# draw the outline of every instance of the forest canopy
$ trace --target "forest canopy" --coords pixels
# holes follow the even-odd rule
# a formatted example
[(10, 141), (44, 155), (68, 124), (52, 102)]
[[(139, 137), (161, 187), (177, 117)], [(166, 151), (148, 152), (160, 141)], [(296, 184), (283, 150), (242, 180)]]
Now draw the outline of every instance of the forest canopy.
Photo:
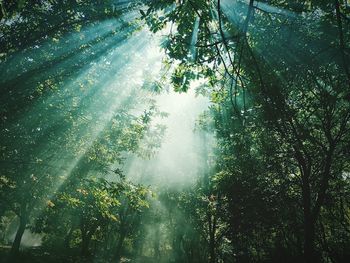
[(346, 0), (154, 0), (142, 1), (120, 0), (89, 1), (71, 0), (30, 0), (13, 1), (1, 0), (0, 8), (0, 262), (156, 262), (221, 263), (267, 262), (341, 263), (350, 261), (350, 3)]

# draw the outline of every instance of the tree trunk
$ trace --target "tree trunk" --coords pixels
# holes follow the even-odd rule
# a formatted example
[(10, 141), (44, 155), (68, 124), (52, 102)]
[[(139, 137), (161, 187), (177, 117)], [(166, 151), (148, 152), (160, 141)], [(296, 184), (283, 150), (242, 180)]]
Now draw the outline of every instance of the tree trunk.
[(302, 156), (301, 152), (297, 150), (296, 153), (296, 158), (299, 164), (299, 169), (301, 174), (302, 184), (302, 193), (303, 215), (304, 237), (304, 263), (315, 263), (315, 248), (314, 244), (315, 234), (315, 218), (312, 211), (311, 192), (310, 186), (311, 166), (310, 161), (307, 162), (303, 156)]
[(334, 148), (335, 147), (331, 146), (325, 160), (325, 166), (321, 183), (314, 206), (312, 208), (311, 199), (311, 192), (309, 179), (311, 174), (311, 168), (309, 167), (303, 171), (303, 195), (304, 217), (304, 257), (306, 263), (314, 263), (320, 261), (315, 249), (315, 226), (320, 213), (321, 206), (323, 205), (327, 190), (329, 187), (329, 182), (331, 170), (332, 159)]
[(154, 248), (154, 257), (157, 261), (158, 262), (160, 258), (160, 242), (159, 238), (160, 236), (160, 232), (159, 225), (158, 225), (155, 232), (155, 236), (153, 244)]
[(210, 263), (215, 263), (216, 261), (215, 244), (215, 237), (216, 225), (216, 221), (215, 216), (212, 216), (208, 211), (207, 218), (208, 216), (209, 230), (209, 251)]
[(89, 256), (89, 247), (91, 239), (93, 232), (94, 231), (89, 231), (82, 233), (82, 245), (81, 252), (82, 256), (86, 256), (85, 257)]
[(73, 231), (73, 227), (72, 226), (69, 230), (69, 231), (64, 240), (64, 245), (65, 249), (70, 249), (70, 242), (72, 235)]
[(315, 226), (314, 221), (311, 216), (312, 215), (308, 215), (304, 216), (304, 257), (305, 263), (314, 263), (318, 261), (316, 261), (315, 248), (314, 240), (315, 238)]
[(84, 256), (89, 256), (89, 247), (92, 236), (95, 231), (95, 226), (93, 226), (87, 227), (89, 226), (85, 223), (85, 219), (84, 217), (81, 219), (80, 226), (82, 240), (81, 249), (81, 255)]
[(24, 215), (20, 216), (20, 221), (18, 229), (16, 233), (15, 239), (14, 239), (11, 250), (11, 254), (15, 256), (16, 255), (18, 254), (21, 242), (22, 237), (26, 227), (27, 223), (27, 215), (23, 214)]
[(311, 194), (308, 180), (303, 179), (303, 199), (304, 221), (304, 259), (306, 263), (312, 263), (314, 258), (314, 240), (315, 230), (314, 221), (312, 216), (311, 203)]
[(87, 256), (88, 254), (89, 241), (88, 240), (85, 233), (84, 235), (83, 233), (82, 237), (82, 241), (81, 254), (83, 256)]
[(210, 241), (210, 263), (215, 263), (216, 261), (215, 246), (215, 240), (213, 236), (211, 234)]
[(126, 236), (126, 233), (123, 231), (121, 231), (120, 235), (116, 249), (116, 251), (115, 258), (116, 262), (120, 262), (120, 259), (122, 255), (122, 251), (124, 240)]

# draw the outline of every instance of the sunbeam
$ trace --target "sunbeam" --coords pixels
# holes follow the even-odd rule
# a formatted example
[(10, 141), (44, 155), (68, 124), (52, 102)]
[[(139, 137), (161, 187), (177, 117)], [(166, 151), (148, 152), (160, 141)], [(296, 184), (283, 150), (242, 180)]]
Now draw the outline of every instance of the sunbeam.
[(190, 51), (192, 58), (193, 62), (196, 58), (196, 45), (198, 36), (198, 32), (199, 26), (200, 18), (197, 16), (194, 23), (192, 34), (190, 47)]
[[(76, 130), (73, 138), (66, 145), (75, 145), (74, 142), (81, 141), (82, 145), (79, 145), (79, 153), (70, 162), (64, 161), (59, 168), (65, 170), (65, 177), (69, 178), (71, 174), (89, 149), (98, 140), (100, 133), (104, 130), (106, 125), (110, 122), (113, 116), (124, 106), (124, 102), (128, 100), (135, 90), (140, 89), (142, 82), (141, 76), (143, 71), (150, 67), (155, 60), (152, 53), (147, 56), (141, 56), (142, 53), (148, 51), (146, 43), (148, 32), (142, 31), (124, 43), (119, 47), (112, 51), (106, 56), (110, 61), (110, 70), (99, 76), (100, 80), (93, 88), (97, 90), (90, 94), (83, 93), (84, 97), (80, 98), (78, 93), (74, 95), (80, 100), (75, 107), (79, 107), (80, 111), (84, 110), (84, 116), (88, 117), (88, 124), (84, 119), (76, 124), (77, 128), (80, 125), (85, 128)], [(101, 58), (95, 62), (92, 71), (100, 71), (99, 67), (106, 62), (105, 58)], [(130, 58), (121, 56), (130, 46), (134, 47), (134, 55)], [(62, 181), (52, 189), (53, 194), (58, 190), (63, 182)], [(133, 74), (134, 78), (130, 81), (127, 76)], [(62, 159), (58, 150), (56, 159)], [(54, 98), (50, 98), (48, 103), (54, 103)], [(82, 74), (79, 78), (86, 78), (86, 75)], [(66, 109), (70, 111), (71, 107)], [(44, 134), (41, 136), (48, 136)]]
[(350, 11), (348, 1), (236, 0), (105, 0), (101, 1), (23, 0), (18, 1), (0, 0), (0, 261), (6, 263), (82, 262), (107, 263), (207, 263), (278, 262), (331, 263), (349, 262), (350, 152), (350, 53)]

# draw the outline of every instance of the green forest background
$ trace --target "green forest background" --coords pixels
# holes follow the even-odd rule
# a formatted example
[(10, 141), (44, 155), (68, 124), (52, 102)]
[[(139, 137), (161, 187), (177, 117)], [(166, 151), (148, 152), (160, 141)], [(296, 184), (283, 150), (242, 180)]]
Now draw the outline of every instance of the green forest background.
[[(117, 262), (242, 263), (246, 262), (271, 263), (344, 263), (350, 261), (350, 2), (346, 0), (162, 0), (156, 1), (100, 0), (0, 0), (0, 262)], [(172, 127), (181, 133), (173, 151), (161, 158), (168, 131)], [(171, 97), (162, 104), (174, 108), (172, 115), (160, 106), (167, 95)], [(192, 95), (187, 108), (180, 104)], [(171, 118), (180, 108), (184, 114)], [(200, 108), (195, 101), (206, 100)]]

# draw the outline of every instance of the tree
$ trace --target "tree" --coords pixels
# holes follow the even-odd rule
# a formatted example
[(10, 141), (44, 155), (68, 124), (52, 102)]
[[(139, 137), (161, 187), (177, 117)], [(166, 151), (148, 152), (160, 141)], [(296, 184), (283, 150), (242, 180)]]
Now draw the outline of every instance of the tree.
[[(48, 238), (46, 242), (55, 241), (54, 247), (58, 248), (57, 239), (62, 241), (63, 249), (68, 250), (73, 238), (73, 233), (78, 231), (80, 240), (81, 254), (86, 257), (89, 257), (91, 253), (97, 253), (91, 249), (93, 240), (97, 244), (93, 245), (103, 251), (112, 249), (113, 253), (119, 258), (121, 258), (123, 242), (125, 238), (132, 234), (134, 228), (139, 222), (139, 217), (136, 221), (137, 214), (141, 213), (149, 207), (148, 201), (150, 190), (140, 185), (136, 185), (129, 182), (122, 177), (118, 181), (112, 182), (102, 178), (96, 178), (92, 177), (92, 179), (83, 179), (75, 189), (67, 189), (63, 191), (53, 200), (48, 201), (46, 210), (36, 222), (35, 231), (45, 233)], [(110, 260), (111, 253), (104, 255), (100, 251), (99, 255), (107, 257), (106, 260)]]
[[(122, 161), (122, 153), (128, 151), (146, 155), (150, 155), (163, 131), (163, 127), (150, 128), (150, 120), (152, 116), (159, 114), (153, 102), (136, 95), (135, 91), (125, 94), (124, 108), (117, 113), (109, 94), (104, 93), (102, 88), (115, 68), (108, 63), (100, 64), (87, 71), (85, 65), (93, 62), (117, 47), (121, 50), (126, 48), (124, 43), (138, 27), (137, 23), (122, 16), (121, 10), (107, 1), (102, 5), (92, 3), (44, 1), (32, 4), (28, 1), (22, 1), (16, 5), (5, 1), (1, 6), (6, 9), (6, 20), (0, 24), (3, 33), (1, 37), (1, 84), (2, 94), (0, 101), (3, 106), (1, 110), (1, 196), (3, 197), (0, 212), (12, 211), (16, 213), (19, 219), (19, 226), (13, 245), (13, 253), (17, 254), (24, 231), (42, 211), (46, 204), (58, 190), (66, 184), (79, 181), (91, 171), (103, 172), (111, 165)], [(149, 108), (137, 116), (128, 113), (131, 105), (136, 106), (142, 104), (149, 103)], [(118, 59), (125, 59), (129, 54), (121, 54)], [(101, 22), (102, 32), (95, 28)], [(119, 29), (122, 33), (117, 35), (115, 31)], [(151, 136), (147, 143), (142, 141)]]
[[(207, 78), (212, 87), (209, 92), (213, 98), (215, 118), (219, 138), (224, 138), (222, 147), (227, 153), (228, 165), (235, 169), (225, 169), (218, 178), (230, 186), (238, 175), (237, 166), (242, 168), (243, 177), (238, 177), (238, 183), (247, 182), (245, 177), (252, 172), (251, 176), (258, 178), (261, 168), (251, 170), (251, 160), (256, 160), (255, 151), (262, 152), (263, 164), (271, 166), (270, 154), (279, 160), (282, 166), (276, 172), (283, 173), (277, 176), (282, 183), (277, 189), (291, 184), (290, 194), (296, 202), (291, 209), (296, 209), (299, 219), (297, 223), (303, 230), (303, 256), (305, 262), (318, 262), (321, 256), (316, 240), (320, 211), (326, 208), (326, 199), (332, 195), (331, 185), (344, 179), (342, 175), (346, 172), (349, 141), (348, 135), (349, 123), (349, 103), (347, 88), (350, 82), (348, 71), (349, 54), (345, 39), (349, 36), (347, 17), (348, 10), (346, 5), (337, 1), (330, 3), (310, 1), (291, 3), (287, 1), (273, 1), (270, 5), (249, 1), (248, 5), (240, 1), (232, 3), (217, 1), (164, 1), (152, 3), (146, 13), (142, 13), (151, 29), (155, 31), (165, 27), (167, 23), (174, 24), (163, 45), (169, 58), (180, 62), (172, 78), (175, 89), (187, 90), (189, 80), (198, 77)], [(277, 149), (271, 148), (266, 152), (256, 149), (254, 135), (259, 141), (269, 135), (281, 146)], [(267, 199), (270, 194), (263, 191), (268, 185), (260, 184), (259, 180), (248, 184), (250, 189), (258, 189)], [(259, 215), (265, 214), (258, 210), (258, 202), (252, 200), (254, 205), (251, 209)], [(224, 190), (227, 195), (232, 195), (240, 189), (229, 188)], [(193, 45), (196, 51), (194, 60), (190, 55)], [(267, 173), (263, 180), (272, 181)], [(155, 16), (156, 12), (164, 12), (161, 17)], [(247, 157), (235, 157), (237, 152)], [(237, 209), (243, 208), (245, 204), (239, 204)], [(231, 217), (238, 217), (232, 210)], [(300, 209), (295, 205), (301, 203)], [(194, 42), (189, 41), (195, 36)]]

